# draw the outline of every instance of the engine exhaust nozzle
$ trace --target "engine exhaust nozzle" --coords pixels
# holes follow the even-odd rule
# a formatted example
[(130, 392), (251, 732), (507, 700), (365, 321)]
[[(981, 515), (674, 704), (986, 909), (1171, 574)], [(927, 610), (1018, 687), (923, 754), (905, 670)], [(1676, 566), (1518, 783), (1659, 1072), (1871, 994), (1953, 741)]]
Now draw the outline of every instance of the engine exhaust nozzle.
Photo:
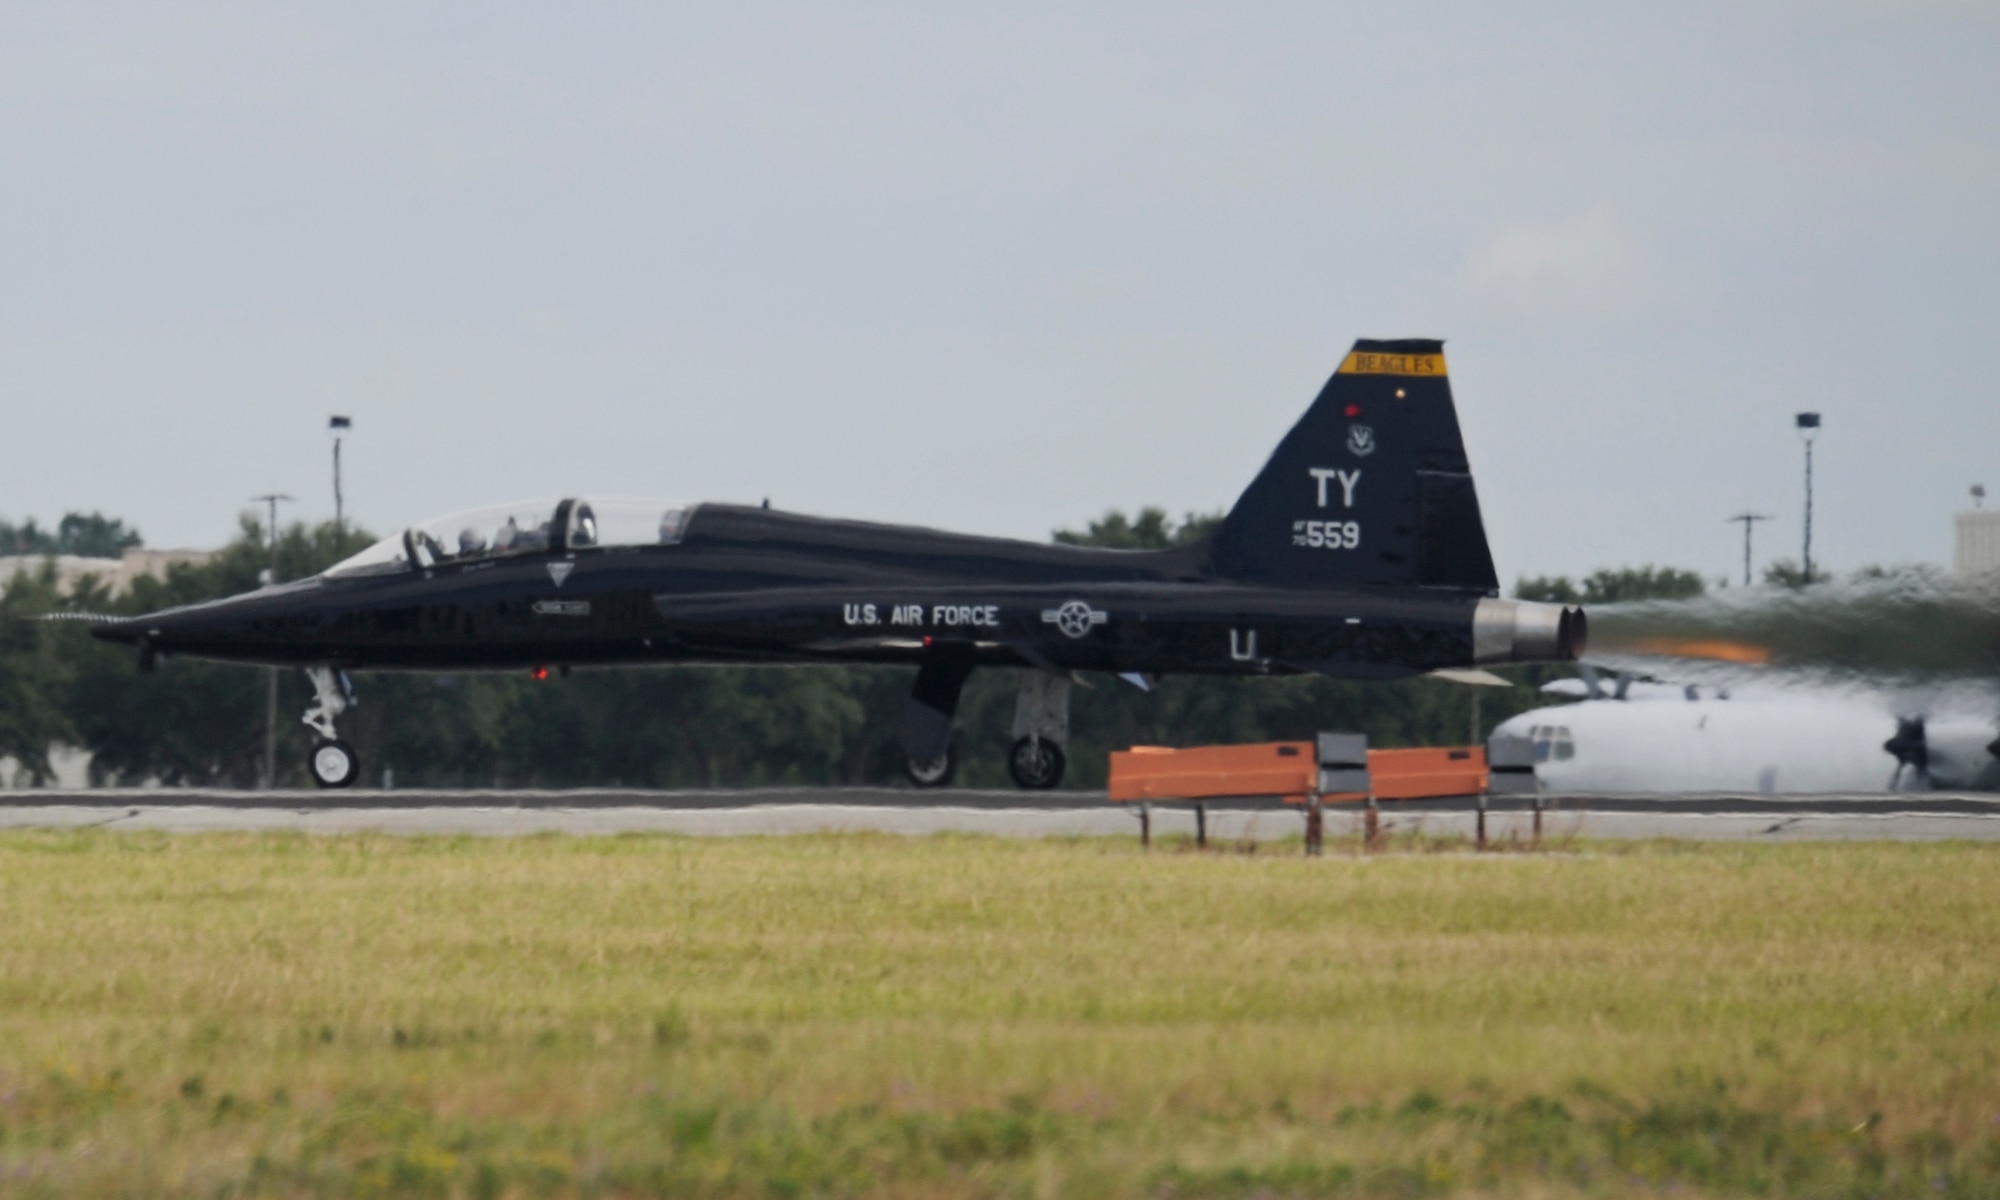
[(1473, 617), (1473, 655), (1475, 663), (1484, 664), (1571, 661), (1581, 658), (1587, 647), (1588, 622), (1583, 608), (1545, 603), (1484, 599), (1475, 606)]

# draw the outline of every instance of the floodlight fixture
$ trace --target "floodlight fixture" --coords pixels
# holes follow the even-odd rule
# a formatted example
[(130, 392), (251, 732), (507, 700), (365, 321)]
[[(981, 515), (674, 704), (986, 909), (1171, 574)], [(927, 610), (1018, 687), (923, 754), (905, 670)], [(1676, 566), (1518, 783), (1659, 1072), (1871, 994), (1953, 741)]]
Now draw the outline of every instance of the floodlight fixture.
[(1821, 415), (1817, 412), (1799, 412), (1795, 418), (1795, 427), (1805, 446), (1805, 510), (1803, 530), (1802, 573), (1802, 585), (1809, 585), (1814, 580), (1811, 555), (1812, 521), (1813, 443), (1821, 428)]

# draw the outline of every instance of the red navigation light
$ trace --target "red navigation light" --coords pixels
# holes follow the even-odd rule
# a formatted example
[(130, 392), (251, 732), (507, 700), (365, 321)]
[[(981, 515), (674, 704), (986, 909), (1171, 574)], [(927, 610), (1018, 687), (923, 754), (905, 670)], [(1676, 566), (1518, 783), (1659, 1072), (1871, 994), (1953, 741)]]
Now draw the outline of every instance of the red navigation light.
[(932, 646), (933, 642), (933, 638), (927, 635), (922, 640), (923, 646), (927, 648)]
[(1350, 418), (1361, 416), (1362, 411), (1361, 407), (1357, 404), (1348, 404), (1345, 409), (1345, 415)]
[(531, 671), (531, 676), (534, 681), (545, 681), (549, 675), (549, 669), (545, 666), (536, 666)]

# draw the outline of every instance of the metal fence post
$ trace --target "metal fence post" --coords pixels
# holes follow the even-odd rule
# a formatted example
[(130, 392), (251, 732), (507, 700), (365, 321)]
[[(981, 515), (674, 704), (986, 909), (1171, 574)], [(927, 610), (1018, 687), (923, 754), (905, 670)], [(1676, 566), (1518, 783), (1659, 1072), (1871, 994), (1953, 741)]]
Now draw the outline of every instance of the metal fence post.
[(1480, 848), (1485, 849), (1485, 813), (1488, 795), (1529, 796), (1533, 807), (1535, 839), (1539, 844), (1541, 833), (1541, 809), (1539, 784), (1534, 772), (1534, 747), (1530, 739), (1496, 734), (1487, 741), (1488, 787), (1480, 802)]
[(1323, 842), (1323, 812), (1321, 796), (1365, 794), (1369, 808), (1369, 842), (1373, 842), (1375, 814), (1366, 735), (1320, 732), (1316, 740), (1318, 767), (1317, 789), (1309, 798), (1309, 853), (1319, 853)]

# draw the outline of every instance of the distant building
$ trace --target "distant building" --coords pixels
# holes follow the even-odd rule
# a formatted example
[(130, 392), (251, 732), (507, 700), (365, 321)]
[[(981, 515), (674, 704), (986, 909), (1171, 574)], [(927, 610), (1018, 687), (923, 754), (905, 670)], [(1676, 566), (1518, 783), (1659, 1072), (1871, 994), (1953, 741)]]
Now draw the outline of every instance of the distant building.
[(1955, 514), (1956, 532), (1953, 571), (1958, 580), (1966, 580), (1990, 576), (2000, 571), (2000, 510), (1977, 510)]
[(217, 552), (185, 549), (165, 550), (142, 548), (127, 548), (119, 559), (65, 555), (32, 555), (0, 556), (0, 589), (9, 586), (18, 574), (38, 574), (46, 563), (54, 561), (59, 591), (68, 594), (85, 575), (96, 576), (114, 595), (126, 592), (134, 580), (142, 576), (164, 581), (170, 567), (177, 564), (201, 565), (212, 559)]

